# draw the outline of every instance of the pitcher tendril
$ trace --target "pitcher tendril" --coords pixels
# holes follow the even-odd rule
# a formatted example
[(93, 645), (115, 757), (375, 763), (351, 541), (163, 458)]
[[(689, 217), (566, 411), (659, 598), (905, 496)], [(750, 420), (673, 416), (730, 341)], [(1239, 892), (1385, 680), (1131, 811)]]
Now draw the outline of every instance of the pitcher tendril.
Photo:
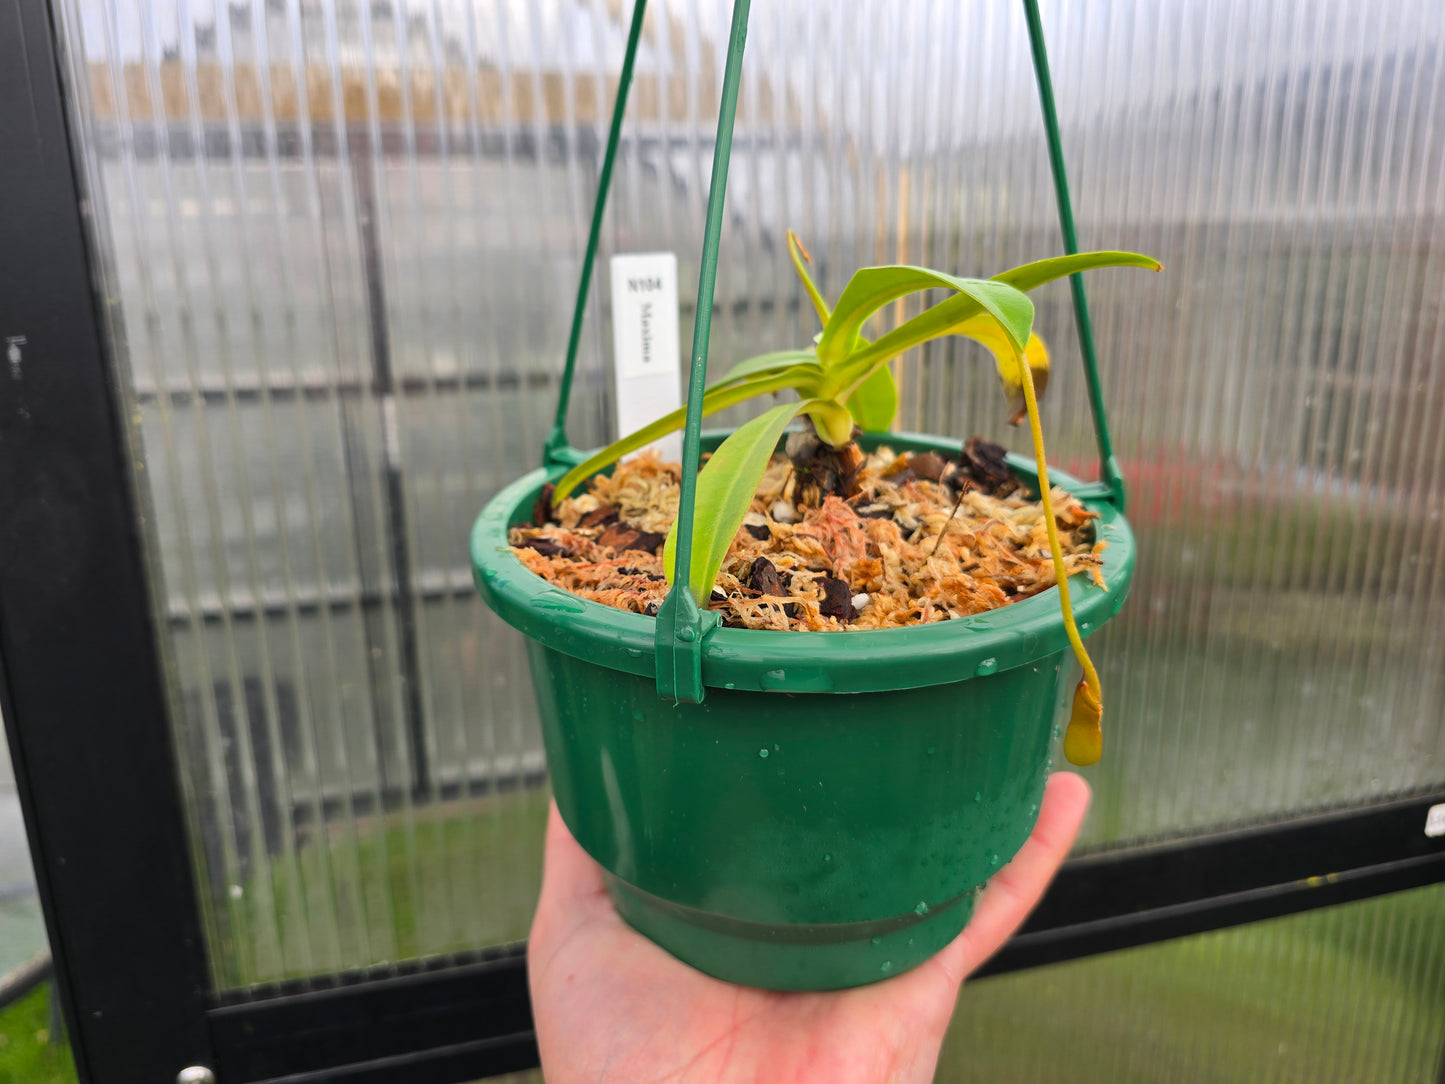
[(1084, 766), (1096, 763), (1102, 754), (1102, 690), (1097, 672), (1085, 648), (1074, 619), (1067, 574), (1052, 505), (1043, 437), (1033, 380), (1029, 365), (1019, 356), (1018, 363), (1021, 374), (1028, 422), (1035, 453), (1041, 504), (1044, 512), (1046, 531), (1060, 598), (1060, 608), (1067, 637), (1084, 675), (1076, 690), (1064, 744), (1065, 756), (1073, 764)]

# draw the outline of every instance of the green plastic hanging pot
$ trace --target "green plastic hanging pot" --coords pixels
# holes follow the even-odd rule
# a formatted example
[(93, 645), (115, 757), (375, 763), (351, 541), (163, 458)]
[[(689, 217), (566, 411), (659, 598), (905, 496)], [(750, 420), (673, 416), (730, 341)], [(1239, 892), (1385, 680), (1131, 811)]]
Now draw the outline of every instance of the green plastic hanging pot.
[[(562, 471), (538, 469), (505, 489), (482, 511), (470, 540), (477, 589), (495, 612), (526, 635), (556, 803), (574, 837), (605, 870), (613, 899), (625, 920), (668, 951), (706, 973), (741, 984), (784, 990), (829, 990), (881, 980), (926, 960), (962, 931), (981, 886), (1022, 846), (1036, 819), (1066, 691), (1061, 676), (1067, 645), (1055, 589), (987, 614), (910, 628), (852, 632), (782, 632), (716, 628), (703, 639), (701, 704), (669, 702), (656, 693), (655, 619), (618, 610), (562, 592), (528, 570), (508, 548), (508, 528), (525, 523), (543, 485)], [(1103, 540), (1105, 591), (1080, 576), (1071, 579), (1079, 628), (1087, 636), (1119, 610), (1132, 577), (1135, 549), (1127, 523), (1109, 502), (1086, 500)], [(888, 435), (894, 449), (959, 452), (956, 441)], [(1024, 483), (1035, 483), (1029, 460), (1011, 461)], [(1057, 484), (1069, 490), (1081, 484), (1056, 471)], [(722, 434), (706, 434), (703, 444), (715, 448)]]
[[(638, 931), (701, 971), (738, 983), (782, 990), (836, 989), (877, 981), (921, 963), (963, 930), (982, 885), (1022, 846), (1037, 816), (1064, 700), (1063, 665), (1067, 643), (1055, 589), (989, 613), (911, 628), (829, 633), (721, 629), (690, 602), (686, 559), (658, 619), (624, 612), (561, 591), (526, 569), (508, 547), (508, 528), (526, 523), (542, 488), (577, 461), (564, 431), (591, 277), (646, 1), (635, 1), (574, 310), (554, 424), (545, 444), (545, 466), (510, 485), (485, 507), (471, 534), (471, 556), (477, 588), (496, 613), (526, 635), (556, 802), (572, 834), (603, 868), (617, 909)], [(694, 487), (702, 448), (715, 448), (724, 435), (701, 433), (702, 406), (721, 221), (750, 0), (734, 0), (705, 225), (690, 370), (678, 523), (679, 539), (691, 538)], [(1124, 487), (1109, 441), (1082, 280), (1070, 281), (1104, 484), (1087, 485), (1056, 471), (1052, 478), (1096, 513), (1107, 591), (1078, 576), (1071, 583), (1079, 629), (1086, 636), (1119, 611), (1132, 575), (1136, 550), (1123, 514)], [(1078, 252), (1036, 0), (1024, 0), (1066, 253)], [(896, 450), (960, 452), (956, 441), (887, 434)], [(1026, 486), (1038, 484), (1032, 462), (1014, 457), (1010, 465)]]

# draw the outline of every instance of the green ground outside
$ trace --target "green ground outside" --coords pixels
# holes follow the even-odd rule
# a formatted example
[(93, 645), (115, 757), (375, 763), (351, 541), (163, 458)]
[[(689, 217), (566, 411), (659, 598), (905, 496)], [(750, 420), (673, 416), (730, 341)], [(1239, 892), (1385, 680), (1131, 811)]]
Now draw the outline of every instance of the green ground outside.
[(1436, 886), (969, 984), (961, 996), (939, 1069), (938, 1081), (1068, 1082), (1076, 1084), (1137, 1084), (1180, 1081), (1220, 1084), (1253, 1081), (1347, 1084), (1434, 1083), (1440, 1070), (1445, 1026), (1445, 886)]
[[(961, 998), (939, 1070), (939, 1081), (1068, 1081), (1074, 1084), (1186, 1081), (1224, 1084), (1249, 1080), (1381, 1084), (1436, 1080), (1445, 1028), (1445, 889), (1442, 885), (969, 984)], [(478, 912), (464, 905), (467, 893), (486, 892), (493, 942), (524, 937), (535, 886), (547, 794), (533, 791), (441, 808), (412, 829), (391, 820), (372, 822), (377, 835), (363, 844), (362, 882), (387, 901), (390, 943), (411, 954), (428, 945), (443, 953), (467, 947), (467, 931), (445, 917)], [(383, 942), (382, 933), (351, 930), (338, 943)], [(305, 877), (320, 875), (305, 853), (299, 865)], [(509, 870), (508, 877), (472, 879), (488, 870)], [(285, 899), (289, 886), (278, 880), (274, 896)], [(508, 823), (502, 832), (489, 822), (500, 815)], [(407, 861), (381, 862), (387, 853)]]
[[(1068, 1081), (1072, 1084), (1257, 1081), (1383, 1084), (1435, 1081), (1445, 1027), (1445, 885), (970, 984), (962, 995), (937, 1076), (939, 1082), (992, 1081)], [(41, 987), (0, 1013), (0, 1084), (71, 1084), (76, 1078), (68, 1047), (50, 1040), (49, 987)]]
[(0, 1084), (74, 1084), (77, 1078), (68, 1045), (63, 1041), (51, 1042), (50, 986), (46, 983), (0, 1013)]

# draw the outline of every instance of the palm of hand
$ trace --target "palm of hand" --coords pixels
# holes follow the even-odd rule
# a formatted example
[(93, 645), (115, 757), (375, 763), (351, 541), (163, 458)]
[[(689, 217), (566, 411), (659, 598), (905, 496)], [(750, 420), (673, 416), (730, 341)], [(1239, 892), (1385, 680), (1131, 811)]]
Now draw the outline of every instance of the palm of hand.
[(612, 908), (598, 867), (569, 834), (554, 806), (548, 825), (544, 884), (529, 943), (529, 976), (539, 1044), (549, 1084), (573, 1082), (748, 1081), (908, 1082), (930, 1080), (961, 981), (1005, 942), (1037, 902), (1074, 840), (1088, 804), (1088, 787), (1079, 777), (1063, 772), (1050, 779), (1033, 834), (1018, 855), (990, 883), (968, 928), (950, 945), (918, 968), (874, 985), (830, 993), (779, 993), (731, 985), (693, 970), (628, 927)]

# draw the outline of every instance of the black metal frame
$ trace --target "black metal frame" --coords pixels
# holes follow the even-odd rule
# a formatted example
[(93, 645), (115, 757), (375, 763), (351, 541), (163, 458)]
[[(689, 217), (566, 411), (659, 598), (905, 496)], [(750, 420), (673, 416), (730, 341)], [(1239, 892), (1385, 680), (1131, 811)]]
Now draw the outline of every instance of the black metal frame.
[(146, 588), (145, 563), (128, 468), (130, 456), (120, 422), (96, 304), (50, 19), (45, 0), (4, 0), (0, 5), (0, 191), (0, 333), (8, 356), (0, 367), (0, 697), (72, 1047), (83, 1080), (173, 1080), (180, 1068), (209, 1060), (212, 1047), (204, 1016), (209, 982), (167, 716), (168, 696)]
[[(18, 365), (0, 358), (0, 693), (74, 1054), (84, 1081), (169, 1081), (187, 1064), (209, 1065), (223, 1084), (251, 1082), (454, 1082), (526, 1068), (538, 1063), (520, 947), (473, 959), (417, 962), (404, 974), (334, 976), (327, 988), (257, 990), (249, 1000), (223, 1004), (210, 990), (169, 718), (169, 700), (152, 607), (115, 386), (94, 298), (80, 187), (67, 138), (60, 69), (46, 0), (0, 0), (0, 172), (7, 200), (0, 207), (0, 338), (23, 337)], [(1445, 881), (1445, 839), (1424, 836), (1426, 810), (1445, 800), (1445, 792), (1163, 844), (1130, 848), (1070, 861), (1027, 926), (980, 973), (1003, 973)], [(395, 393), (384, 359), (377, 358), (375, 376), (383, 394)]]

